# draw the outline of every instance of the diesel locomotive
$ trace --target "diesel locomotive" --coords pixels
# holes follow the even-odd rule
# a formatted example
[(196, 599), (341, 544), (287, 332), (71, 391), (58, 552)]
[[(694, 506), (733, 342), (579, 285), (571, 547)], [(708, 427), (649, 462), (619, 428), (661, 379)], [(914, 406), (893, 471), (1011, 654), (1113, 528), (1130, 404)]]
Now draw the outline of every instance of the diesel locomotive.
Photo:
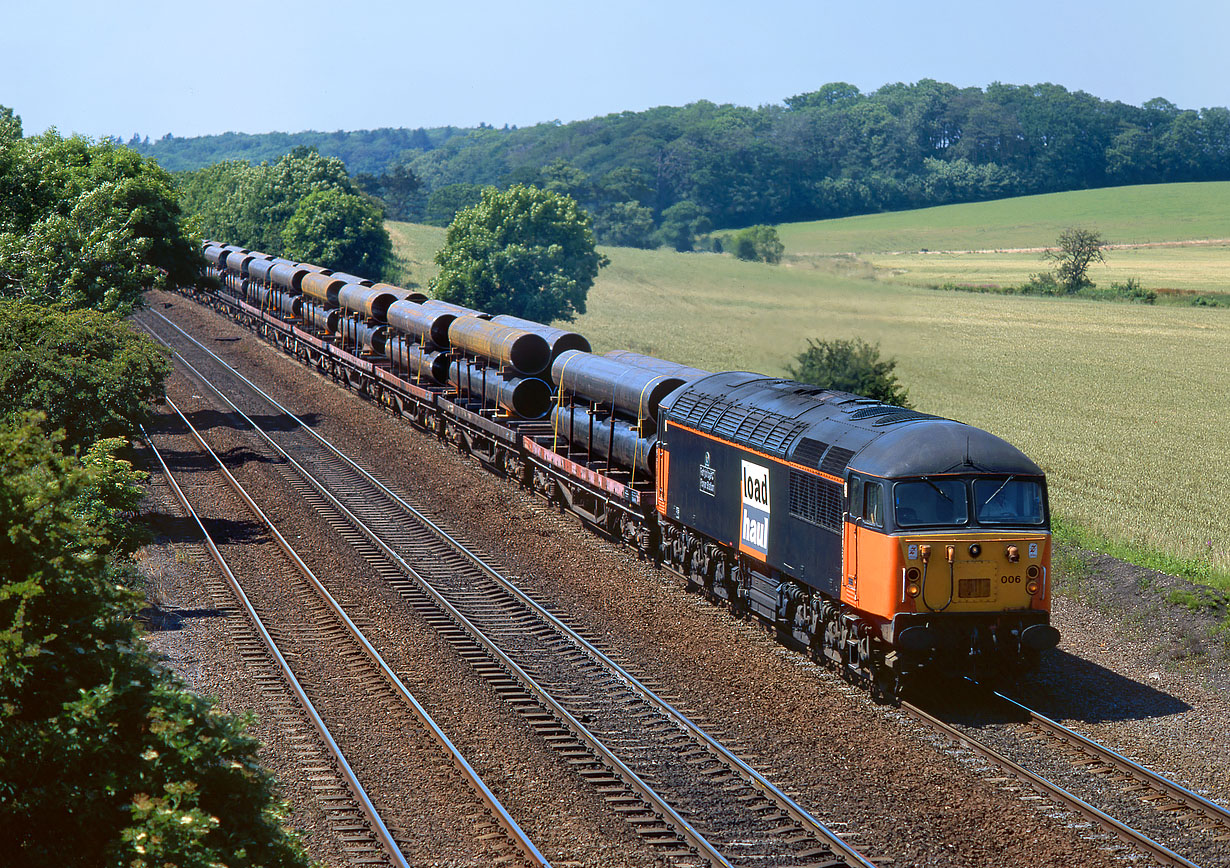
[(217, 289), (198, 296), (304, 362), (379, 402), (540, 496), (686, 579), (689, 587), (773, 628), (782, 642), (807, 652), (880, 695), (891, 695), (917, 671), (1025, 670), (1060, 639), (1049, 622), (1051, 541), (1045, 473), (1008, 442), (972, 426), (850, 394), (748, 372), (711, 372), (628, 351), (594, 354), (583, 336), (537, 323), (458, 307), (406, 290), (209, 241), (203, 250)]

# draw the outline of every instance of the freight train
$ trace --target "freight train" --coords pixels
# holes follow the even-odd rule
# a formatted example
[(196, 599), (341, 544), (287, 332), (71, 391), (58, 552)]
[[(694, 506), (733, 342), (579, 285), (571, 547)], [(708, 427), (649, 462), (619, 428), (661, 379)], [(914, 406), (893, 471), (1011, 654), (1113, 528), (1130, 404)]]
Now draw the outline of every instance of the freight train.
[(774, 628), (781, 642), (807, 652), (880, 696), (892, 696), (917, 671), (1024, 670), (1060, 640), (1049, 619), (1051, 541), (1045, 473), (1013, 445), (979, 428), (855, 395), (748, 372), (711, 372), (628, 351), (594, 354), (584, 336), (538, 323), (464, 308), (397, 287), (208, 241), (203, 249), (212, 283), (196, 295), (296, 357), (371, 398), (686, 580), (690, 589)]

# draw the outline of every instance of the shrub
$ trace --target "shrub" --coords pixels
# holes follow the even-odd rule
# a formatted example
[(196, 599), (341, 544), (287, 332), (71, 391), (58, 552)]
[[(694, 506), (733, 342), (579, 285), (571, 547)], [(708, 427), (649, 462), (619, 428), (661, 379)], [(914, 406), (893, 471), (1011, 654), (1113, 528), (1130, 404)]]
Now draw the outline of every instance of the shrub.
[(819, 341), (808, 339), (808, 348), (796, 357), (797, 365), (788, 366), (790, 376), (800, 381), (825, 388), (853, 393), (902, 407), (910, 407), (907, 390), (901, 387), (893, 373), (896, 363), (894, 359), (884, 360), (880, 358), (879, 344), (871, 345), (859, 337), (852, 340)]

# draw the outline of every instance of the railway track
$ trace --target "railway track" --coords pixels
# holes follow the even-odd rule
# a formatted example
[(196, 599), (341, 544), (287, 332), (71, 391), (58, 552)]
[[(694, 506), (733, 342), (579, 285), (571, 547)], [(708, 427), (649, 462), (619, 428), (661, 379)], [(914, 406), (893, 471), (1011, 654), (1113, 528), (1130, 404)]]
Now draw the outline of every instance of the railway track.
[(241, 384), (230, 397), (176, 349), (180, 363), (247, 422), (293, 473), (287, 473), (304, 497), (393, 587), (432, 620), (460, 653), (636, 832), (672, 864), (866, 866), (873, 864), (593, 643), (529, 597), (461, 537), (440, 527), (317, 434), (170, 320), (155, 314), (161, 323), (144, 322), (159, 339), (192, 355), (200, 365)]
[[(978, 724), (957, 725), (912, 703), (903, 701), (900, 706), (917, 720), (1007, 772), (1038, 794), (1085, 818), (1161, 865), (1186, 867), (1223, 864), (1230, 849), (1230, 810), (1209, 800), (995, 690), (970, 682), (981, 702), (998, 706), (1004, 712), (993, 719), (979, 719)], [(1061, 776), (1072, 779), (1067, 789), (1054, 779)], [(1047, 749), (1049, 756), (1038, 756), (1039, 747)], [(1044, 768), (1052, 768), (1051, 777), (1043, 776)], [(1079, 788), (1085, 797), (1072, 792)]]
[[(397, 726), (399, 733), (413, 733), (408, 737), (456, 770), (469, 797), (454, 786), (448, 793), (454, 804), (473, 805), (458, 812), (458, 820), (468, 828), (465, 834), (482, 842), (472, 854), (500, 864), (549, 867), (545, 859), (458, 750), (340, 606), (270, 518), (263, 511), (170, 398), (168, 404), (203, 453), (211, 458), (233, 492), (267, 530), (300, 582), (289, 590), (302, 617), (298, 624), (272, 623), (267, 608), (268, 589), (247, 589), (219, 548), (147, 430), (141, 432), (179, 503), (201, 531), (206, 548), (224, 576), (231, 596), (239, 602), (252, 632), (236, 641), (247, 664), (269, 654), (276, 666), (275, 679), (289, 688), (329, 757), (328, 765), (310, 757), (315, 745), (307, 744), (290, 714), (279, 715), (291, 741), (299, 743), (313, 790), (352, 865), (410, 866), (402, 850), (416, 835), (416, 830), (387, 823), (326, 722), (327, 711), (319, 709), (321, 689), (297, 676), (287, 659), (293, 657), (302, 668), (309, 645), (344, 660), (360, 691), (342, 702), (369, 707), (385, 694), (409, 719)], [(418, 813), (427, 806), (419, 792), (407, 799), (409, 814)], [(257, 676), (267, 690), (272, 687), (269, 674)], [(339, 704), (325, 689), (324, 706)], [(440, 788), (438, 767), (432, 787)]]

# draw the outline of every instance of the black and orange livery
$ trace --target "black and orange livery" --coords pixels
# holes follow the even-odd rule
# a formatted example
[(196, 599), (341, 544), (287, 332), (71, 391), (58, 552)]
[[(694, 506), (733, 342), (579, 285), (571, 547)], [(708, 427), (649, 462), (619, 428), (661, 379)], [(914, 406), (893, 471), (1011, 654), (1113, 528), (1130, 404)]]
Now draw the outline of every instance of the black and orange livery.
[(657, 501), (666, 561), (712, 595), (776, 624), (785, 639), (838, 663), (849, 674), (886, 687), (910, 671), (942, 661), (949, 665), (970, 659), (1029, 664), (1039, 651), (1056, 645), (1059, 634), (1049, 624), (1050, 535), (1045, 480), (1040, 468), (1016, 448), (981, 429), (852, 395), (750, 373), (725, 372), (691, 382), (662, 402), (658, 445)]

